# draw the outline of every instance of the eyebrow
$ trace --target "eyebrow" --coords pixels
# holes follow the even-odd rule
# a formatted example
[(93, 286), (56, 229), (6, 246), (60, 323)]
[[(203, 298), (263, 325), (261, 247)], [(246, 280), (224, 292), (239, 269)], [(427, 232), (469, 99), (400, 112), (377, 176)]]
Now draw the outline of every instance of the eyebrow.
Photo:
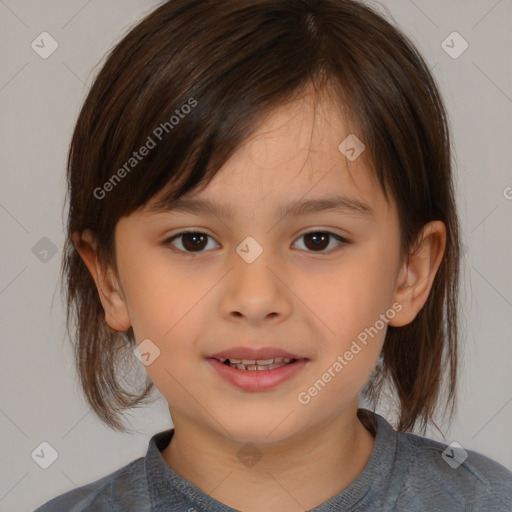
[[(292, 202), (277, 209), (277, 216), (281, 218), (288, 217), (306, 215), (312, 213), (323, 211), (333, 211), (361, 217), (370, 217), (374, 215), (374, 209), (365, 203), (356, 199), (340, 195), (331, 195), (314, 199)], [(218, 216), (229, 219), (233, 219), (236, 213), (232, 205), (228, 205), (221, 203), (218, 204), (206, 199), (190, 198), (178, 198), (174, 202), (164, 198), (149, 208), (149, 213), (170, 213), (174, 211), (179, 211), (196, 215), (203, 214), (213, 213)]]

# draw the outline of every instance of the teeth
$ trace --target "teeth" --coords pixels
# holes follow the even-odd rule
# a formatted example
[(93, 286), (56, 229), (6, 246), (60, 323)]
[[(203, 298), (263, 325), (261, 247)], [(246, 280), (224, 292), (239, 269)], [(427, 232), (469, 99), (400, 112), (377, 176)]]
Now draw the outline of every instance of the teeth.
[(269, 370), (281, 367), (291, 362), (292, 360), (291, 358), (287, 358), (277, 357), (277, 358), (262, 360), (255, 360), (245, 359), (241, 360), (232, 358), (228, 360), (229, 359), (223, 358), (219, 359), (221, 363), (225, 363), (227, 361), (230, 366), (241, 370), (255, 371), (256, 370)]
[[(256, 364), (261, 365), (267, 365), (271, 364), (275, 361), (280, 361), (285, 359), (282, 358), (277, 358), (273, 359), (259, 360), (255, 360), (245, 359), (241, 360), (241, 363), (245, 365), (252, 365)], [(240, 360), (232, 359), (230, 359), (230, 362), (235, 363), (240, 363)]]

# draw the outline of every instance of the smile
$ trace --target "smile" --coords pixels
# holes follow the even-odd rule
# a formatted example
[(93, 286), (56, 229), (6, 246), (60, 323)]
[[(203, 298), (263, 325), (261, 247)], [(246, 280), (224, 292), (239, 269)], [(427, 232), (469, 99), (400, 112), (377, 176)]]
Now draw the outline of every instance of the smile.
[(223, 359), (208, 358), (207, 360), (215, 370), (217, 375), (223, 380), (236, 388), (248, 391), (261, 391), (270, 390), (290, 379), (302, 371), (309, 361), (308, 359), (300, 359), (282, 358), (264, 359)]

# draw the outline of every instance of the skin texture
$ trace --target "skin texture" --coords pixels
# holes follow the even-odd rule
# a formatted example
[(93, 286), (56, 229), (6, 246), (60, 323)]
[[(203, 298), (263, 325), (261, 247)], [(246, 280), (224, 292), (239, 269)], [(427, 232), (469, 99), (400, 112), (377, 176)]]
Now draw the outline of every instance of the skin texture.
[[(175, 429), (174, 438), (162, 455), (171, 468), (219, 501), (246, 512), (295, 511), (313, 508), (347, 487), (361, 473), (374, 448), (374, 439), (356, 416), (359, 395), (374, 370), (387, 330), (382, 328), (307, 405), (298, 402), (298, 393), (311, 387), (350, 347), (353, 340), (398, 302), (402, 307), (388, 323), (396, 327), (411, 323), (426, 301), (446, 243), (445, 225), (437, 220), (425, 226), (416, 249), (404, 263), (399, 258), (399, 223), (394, 205), (388, 203), (365, 163), (365, 154), (351, 162), (338, 150), (338, 145), (351, 133), (339, 111), (327, 102), (316, 101), (308, 94), (273, 111), (255, 134), (228, 161), (206, 189), (191, 195), (230, 205), (237, 214), (231, 219), (209, 213), (197, 215), (181, 212), (148, 215), (147, 207), (119, 220), (116, 230), (118, 275), (95, 258), (95, 241), (90, 229), (74, 236), (75, 244), (95, 280), (109, 326), (122, 331), (132, 325), (138, 343), (149, 337), (161, 353), (145, 370), (168, 402)], [(256, 347), (275, 346), (310, 359), (300, 373), (273, 389), (262, 392), (244, 392), (221, 380), (205, 358), (210, 354), (239, 345)], [(315, 199), (335, 192), (360, 200), (373, 208), (373, 216), (358, 216), (348, 212), (326, 211), (279, 219), (277, 207), (301, 199)], [(249, 265), (235, 250), (248, 235), (254, 238), (264, 251)], [(184, 228), (193, 228), (209, 236), (193, 255), (178, 250), (195, 250), (189, 236), (163, 243)], [(252, 468), (243, 464), (236, 453), (250, 441), (263, 457)], [(328, 231), (345, 238), (351, 243), (340, 243), (333, 236), (317, 249), (306, 233)]]

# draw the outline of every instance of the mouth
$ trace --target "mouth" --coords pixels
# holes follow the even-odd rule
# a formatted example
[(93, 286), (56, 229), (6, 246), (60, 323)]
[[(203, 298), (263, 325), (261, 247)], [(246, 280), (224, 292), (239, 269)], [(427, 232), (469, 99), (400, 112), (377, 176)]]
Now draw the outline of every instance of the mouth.
[(270, 347), (258, 350), (246, 347), (238, 347), (219, 353), (210, 355), (207, 359), (218, 376), (224, 381), (237, 388), (246, 391), (265, 391), (270, 390), (299, 374), (310, 363), (309, 359), (300, 355), (291, 353), (275, 348)]
[(284, 366), (295, 363), (298, 359), (292, 358), (275, 357), (277, 358), (261, 359), (248, 359), (226, 358), (222, 358), (216, 359), (221, 363), (232, 368), (244, 371), (267, 371), (283, 367)]

